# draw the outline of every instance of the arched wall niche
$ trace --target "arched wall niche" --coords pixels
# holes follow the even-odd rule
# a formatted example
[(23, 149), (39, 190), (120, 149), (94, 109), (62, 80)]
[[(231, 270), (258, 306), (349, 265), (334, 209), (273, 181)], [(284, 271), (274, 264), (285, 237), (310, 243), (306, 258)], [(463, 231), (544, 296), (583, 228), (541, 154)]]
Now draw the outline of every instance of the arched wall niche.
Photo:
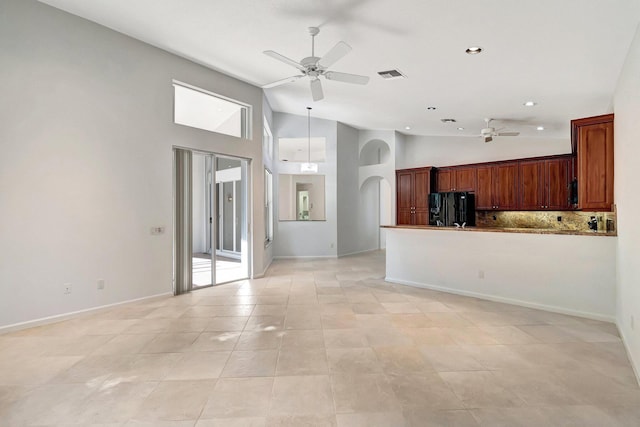
[(387, 163), (391, 157), (391, 153), (389, 145), (384, 141), (380, 139), (373, 139), (365, 143), (360, 152), (359, 166), (367, 166)]

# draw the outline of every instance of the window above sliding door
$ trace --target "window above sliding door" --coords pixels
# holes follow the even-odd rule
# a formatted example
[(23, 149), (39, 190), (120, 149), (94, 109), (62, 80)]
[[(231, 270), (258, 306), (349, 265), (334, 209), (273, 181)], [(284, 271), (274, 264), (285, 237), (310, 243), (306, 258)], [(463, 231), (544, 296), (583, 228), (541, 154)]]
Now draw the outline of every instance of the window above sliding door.
[(250, 139), (251, 106), (242, 103), (184, 83), (174, 81), (174, 123), (245, 139)]

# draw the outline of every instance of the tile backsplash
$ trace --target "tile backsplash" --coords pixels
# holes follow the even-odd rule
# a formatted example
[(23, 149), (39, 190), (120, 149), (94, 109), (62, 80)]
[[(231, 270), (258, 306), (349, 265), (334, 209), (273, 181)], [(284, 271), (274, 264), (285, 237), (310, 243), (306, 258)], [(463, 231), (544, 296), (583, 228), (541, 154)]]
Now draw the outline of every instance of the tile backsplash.
[(599, 231), (606, 231), (608, 223), (610, 233), (616, 231), (616, 216), (615, 212), (596, 212), (574, 211), (476, 211), (476, 226), (481, 227), (514, 228), (528, 228), (545, 229), (566, 230), (589, 231), (588, 221), (594, 217), (603, 224), (599, 227)]

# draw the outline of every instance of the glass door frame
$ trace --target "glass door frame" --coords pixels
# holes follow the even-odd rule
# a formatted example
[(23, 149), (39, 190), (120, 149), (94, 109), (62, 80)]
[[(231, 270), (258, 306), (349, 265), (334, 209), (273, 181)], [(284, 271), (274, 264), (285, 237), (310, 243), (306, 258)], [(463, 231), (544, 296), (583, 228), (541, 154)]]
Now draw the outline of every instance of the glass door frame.
[[(251, 202), (251, 168), (252, 160), (248, 158), (223, 154), (185, 147), (176, 146), (172, 148), (190, 151), (192, 157), (197, 155), (205, 156), (205, 178), (206, 198), (205, 203), (211, 216), (207, 232), (207, 240), (211, 256), (211, 285), (193, 286), (193, 269), (191, 273), (191, 290), (201, 289), (235, 281), (251, 278), (251, 261), (252, 257), (251, 248), (251, 224), (249, 219), (252, 206)], [(241, 177), (240, 182), (242, 195), (240, 225), (241, 229), (240, 244), (240, 262), (243, 272), (243, 276), (226, 282), (216, 283), (216, 232), (218, 228), (217, 219), (213, 220), (216, 214), (215, 200), (218, 196), (216, 188), (217, 158), (225, 158), (240, 161)], [(206, 166), (210, 161), (211, 171), (210, 177)], [(175, 170), (174, 172), (174, 195), (175, 193)], [(193, 224), (193, 215), (188, 220)], [(191, 246), (191, 257), (193, 260), (193, 250)], [(193, 166), (190, 172), (193, 177)], [(174, 213), (174, 229), (175, 227), (175, 211)], [(173, 245), (175, 249), (175, 239)]]

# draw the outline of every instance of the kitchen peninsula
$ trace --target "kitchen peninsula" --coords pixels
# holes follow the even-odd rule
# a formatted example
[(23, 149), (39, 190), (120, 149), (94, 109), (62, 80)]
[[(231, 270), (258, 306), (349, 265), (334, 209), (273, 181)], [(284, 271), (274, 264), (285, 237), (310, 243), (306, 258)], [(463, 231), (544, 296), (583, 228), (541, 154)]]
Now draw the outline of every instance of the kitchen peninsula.
[(615, 312), (616, 238), (614, 233), (591, 233), (568, 231), (473, 228), (464, 229), (421, 226), (386, 226), (386, 281), (448, 292), (601, 320), (612, 321)]
[[(397, 171), (397, 225), (383, 227), (386, 231), (386, 281), (460, 294), (601, 320), (613, 321), (615, 313), (616, 253), (617, 240), (613, 194), (613, 114), (572, 121), (572, 154), (454, 166), (416, 168)], [(438, 227), (434, 225), (462, 225), (461, 207), (455, 205), (443, 207), (438, 203), (425, 204), (435, 192), (463, 192), (475, 206), (474, 227)], [(442, 208), (449, 215), (442, 222)]]

